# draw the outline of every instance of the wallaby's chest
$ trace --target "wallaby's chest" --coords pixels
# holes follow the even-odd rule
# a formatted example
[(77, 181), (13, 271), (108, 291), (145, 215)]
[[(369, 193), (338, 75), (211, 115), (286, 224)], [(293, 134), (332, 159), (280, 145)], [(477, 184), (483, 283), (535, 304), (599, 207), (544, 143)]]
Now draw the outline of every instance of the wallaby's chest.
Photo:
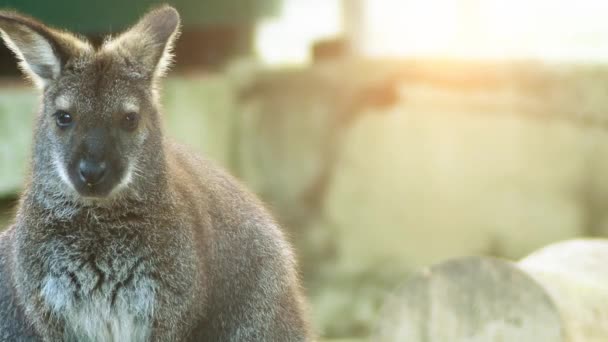
[(48, 272), (41, 281), (41, 297), (48, 310), (64, 324), (64, 341), (147, 341), (151, 333), (152, 315), (156, 303), (155, 296), (157, 285), (151, 266), (141, 253), (118, 251), (115, 247), (98, 249), (97, 253), (88, 254), (78, 249), (68, 250), (66, 246), (58, 248), (59, 253), (49, 259)]

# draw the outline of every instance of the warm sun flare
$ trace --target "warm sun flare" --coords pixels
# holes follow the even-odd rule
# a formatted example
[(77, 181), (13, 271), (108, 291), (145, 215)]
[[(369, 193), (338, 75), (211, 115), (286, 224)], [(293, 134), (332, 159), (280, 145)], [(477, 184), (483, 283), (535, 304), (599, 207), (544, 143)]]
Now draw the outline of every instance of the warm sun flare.
[(589, 0), (578, 1), (544, 0), (427, 0), (423, 1), (409, 0), (376, 0), (365, 1), (366, 33), (363, 45), (366, 53), (375, 56), (416, 56), (502, 59), (517, 58), (530, 58), (550, 60), (599, 60), (608, 58), (608, 21), (603, 19), (608, 10), (608, 2)]
[[(604, 18), (608, 11), (608, 2), (599, 0), (566, 1), (562, 0), (424, 0), (361, 0), (361, 18), (358, 29), (357, 44), (364, 55), (375, 57), (426, 57), (484, 59), (537, 59), (553, 61), (608, 61), (608, 22)], [(258, 28), (256, 48), (260, 57), (268, 64), (300, 64), (308, 61), (310, 45), (316, 40), (341, 34), (343, 30), (342, 10), (349, 0), (317, 0), (313, 1), (287, 0), (279, 17), (263, 22)]]

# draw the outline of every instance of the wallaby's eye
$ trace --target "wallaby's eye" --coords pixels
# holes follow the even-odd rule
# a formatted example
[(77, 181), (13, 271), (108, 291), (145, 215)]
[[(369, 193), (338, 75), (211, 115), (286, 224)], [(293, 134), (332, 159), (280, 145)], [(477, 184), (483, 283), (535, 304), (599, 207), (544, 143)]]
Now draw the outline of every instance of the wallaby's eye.
[(59, 111), (55, 113), (56, 121), (57, 125), (61, 128), (65, 128), (70, 127), (73, 123), (73, 119), (72, 115), (64, 111)]
[(129, 131), (132, 131), (136, 129), (139, 123), (139, 116), (137, 113), (133, 112), (128, 112), (130, 113), (125, 114), (123, 118), (123, 128)]

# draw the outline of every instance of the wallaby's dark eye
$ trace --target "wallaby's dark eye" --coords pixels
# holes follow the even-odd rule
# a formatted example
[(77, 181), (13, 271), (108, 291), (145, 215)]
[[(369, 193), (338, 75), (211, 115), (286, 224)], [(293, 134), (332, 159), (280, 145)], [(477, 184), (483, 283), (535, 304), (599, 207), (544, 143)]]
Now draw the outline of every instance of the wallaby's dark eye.
[(59, 111), (55, 113), (56, 121), (57, 125), (62, 128), (66, 128), (71, 126), (73, 123), (73, 119), (72, 115), (64, 111)]
[(128, 112), (130, 113), (125, 114), (123, 120), (123, 125), (124, 129), (131, 131), (136, 129), (138, 125), (139, 121), (139, 116), (137, 113), (133, 112)]

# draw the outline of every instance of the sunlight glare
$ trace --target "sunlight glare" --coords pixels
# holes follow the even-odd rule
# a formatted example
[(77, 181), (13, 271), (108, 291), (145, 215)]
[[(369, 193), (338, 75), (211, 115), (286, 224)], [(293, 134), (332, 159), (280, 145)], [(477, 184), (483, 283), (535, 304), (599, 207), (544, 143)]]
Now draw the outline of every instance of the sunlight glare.
[(581, 61), (608, 60), (608, 21), (604, 19), (608, 10), (608, 1), (586, 0), (576, 1), (554, 0), (424, 0), (366, 0), (365, 5), (366, 27), (362, 45), (366, 55), (380, 57), (448, 57), (482, 59), (513, 59), (521, 58), (551, 60), (572, 60)]
[(284, 0), (282, 11), (278, 17), (265, 20), (259, 23), (256, 29), (256, 53), (264, 63), (271, 65), (295, 65), (307, 63), (310, 58), (310, 49), (316, 40), (340, 35), (342, 26), (340, 0)]

